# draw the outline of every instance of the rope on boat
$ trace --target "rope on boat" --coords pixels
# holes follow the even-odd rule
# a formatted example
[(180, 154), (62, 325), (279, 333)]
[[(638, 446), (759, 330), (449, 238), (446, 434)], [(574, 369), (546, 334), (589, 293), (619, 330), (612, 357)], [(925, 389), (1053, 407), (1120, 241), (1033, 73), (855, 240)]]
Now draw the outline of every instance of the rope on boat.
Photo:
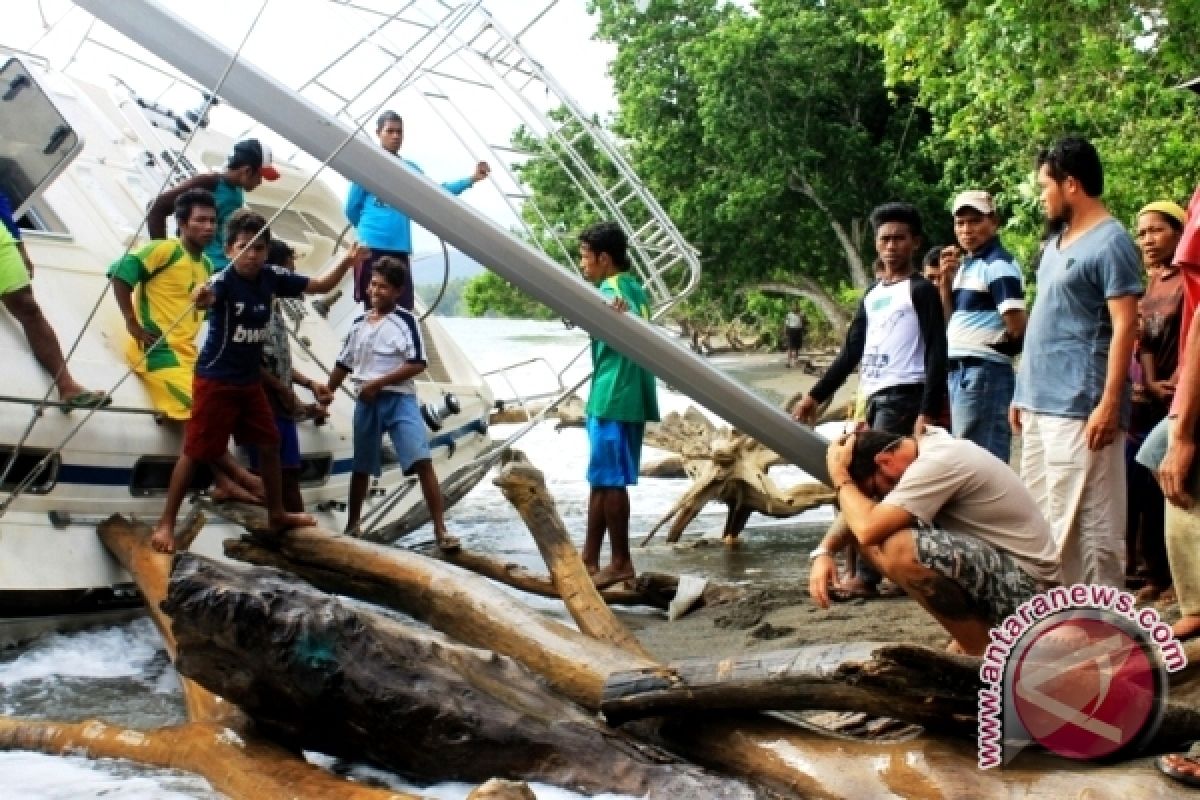
[[(111, 276), (105, 283), (91, 310), (67, 352), (64, 354), (62, 366), (54, 376), (41, 401), (33, 410), (29, 423), (13, 449), (3, 470), (0, 474), (0, 487), (4, 484), (19, 456), (21, 449), (26, 443), (57, 385), (58, 380), (78, 348), (84, 335), (92, 323), (112, 284)], [(264, 11), (269, 0), (264, 0), (238, 46), (231, 56), (212, 92), (207, 94), (200, 119), (204, 119), (215, 100), (216, 96), (239, 59), (242, 52)], [(193, 126), (183, 144), (179, 156), (171, 163), (156, 195), (160, 194), (168, 188), (177, 170), (181, 169), (187, 151), (201, 126), (198, 124)], [(127, 257), (145, 227), (149, 212), (148, 206), (134, 234), (130, 237), (121, 258)], [(0, 517), (5, 511), (15, 495), (0, 506)], [(151, 347), (155, 346), (165, 337), (165, 333)], [(117, 385), (123, 382), (123, 377)], [(49, 29), (42, 37), (49, 33)]]

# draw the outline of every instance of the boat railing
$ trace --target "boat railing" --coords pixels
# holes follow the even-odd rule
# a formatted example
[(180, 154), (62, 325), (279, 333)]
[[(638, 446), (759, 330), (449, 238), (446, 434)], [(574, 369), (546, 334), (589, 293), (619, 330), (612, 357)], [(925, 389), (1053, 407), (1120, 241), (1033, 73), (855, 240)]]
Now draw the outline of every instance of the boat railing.
[[(563, 366), (557, 369), (544, 357), (532, 357), (481, 373), (484, 378), (499, 376), (512, 392), (511, 398), (500, 398), (495, 401), (495, 407), (499, 409), (515, 404), (523, 410), (529, 418), (535, 414), (528, 407), (529, 403), (552, 397), (560, 397), (567, 389), (566, 374), (584, 354), (589, 353), (589, 347), (585, 346)], [(552, 374), (555, 385), (553, 389), (531, 393), (521, 393), (512, 381), (510, 373), (525, 367), (540, 363)]]
[(111, 405), (96, 408), (90, 405), (82, 406), (77, 406), (66, 402), (45, 400), (38, 398), (0, 395), (0, 404), (11, 404), (32, 406), (37, 407), (35, 413), (40, 414), (42, 408), (46, 407), (67, 410), (93, 410), (105, 413), (127, 414), (151, 416), (159, 423), (167, 419), (161, 411), (151, 408)]

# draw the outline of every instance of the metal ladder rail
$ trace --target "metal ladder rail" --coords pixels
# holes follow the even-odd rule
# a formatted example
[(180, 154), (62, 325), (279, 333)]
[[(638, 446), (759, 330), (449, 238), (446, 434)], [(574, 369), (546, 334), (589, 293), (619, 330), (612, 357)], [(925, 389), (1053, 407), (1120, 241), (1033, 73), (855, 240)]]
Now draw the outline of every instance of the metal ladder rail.
[[(497, 94), (495, 85), (440, 71), (436, 68), (422, 68), (418, 63), (409, 74), (408, 78), (399, 85), (393, 93), (395, 95), (421, 81), (429, 84), (434, 93), (420, 92), (423, 98), (438, 117), (444, 122), (467, 152), (474, 156), (474, 150), (458, 132), (458, 130), (432, 100), (438, 98), (446, 100), (450, 105), (454, 105), (449, 96), (431, 76), (437, 75), (446, 79), (466, 82)], [(362, 37), (355, 47), (364, 47), (371, 44), (392, 59), (391, 69), (397, 67), (407, 58), (407, 54), (395, 52), (395, 44), (389, 41), (387, 47), (380, 44), (379, 39), (388, 40), (384, 28), (391, 22), (407, 22), (394, 13), (373, 30), (369, 36)], [(514, 186), (520, 188), (523, 184), (494, 146), (490, 145), (483, 134), (465, 114), (461, 116), (475, 135), (494, 157)], [(551, 237), (562, 252), (568, 263), (578, 272), (573, 251), (561, 238), (534, 201), (532, 205), (535, 214), (542, 222), (545, 230)], [(525, 220), (509, 194), (502, 192), (502, 198), (531, 239), (536, 242), (532, 228)], [(350, 104), (361, 98), (363, 91), (354, 97), (346, 99), (346, 104), (336, 113), (357, 122), (362, 122), (362, 114), (355, 116), (350, 113)], [(563, 167), (583, 196), (587, 197), (598, 214), (600, 209), (572, 172), (563, 163)], [(309, 80), (303, 87), (307, 87), (315, 84), (324, 91), (341, 98), (332, 87)], [(428, 26), (412, 23), (430, 32), (448, 24), (443, 20)], [(443, 62), (454, 56), (457, 51), (453, 51), (441, 59)], [(511, 102), (505, 101), (511, 110), (519, 111)], [(347, 54), (342, 54), (334, 63), (340, 62)], [(519, 117), (527, 123), (536, 121), (527, 118)], [(532, 200), (532, 195), (524, 195), (527, 199)], [(421, 41), (429, 34), (421, 36)], [(432, 57), (432, 52), (424, 58)], [(558, 161), (562, 164), (561, 157)], [(343, 3), (339, 5), (351, 5)], [(318, 74), (324, 74), (325, 70)]]
[[(573, 162), (589, 176), (589, 182), (610, 212), (628, 233), (635, 229), (619, 204), (614, 201), (613, 195), (621, 183), (627, 183), (659, 228), (663, 229), (673, 241), (687, 247), (682, 256), (696, 276), (696, 280), (690, 280), (685, 288), (690, 292), (698, 279), (700, 264), (680, 235), (638, 178), (632, 168), (603, 130), (596, 126), (562, 87), (550, 78), (522, 47), (486, 10), (481, 10), (487, 19), (487, 26), (505, 46), (502, 52), (517, 51), (522, 55), (519, 63), (528, 63), (530, 73), (543, 85), (546, 94), (552, 94), (580, 125), (614, 166), (621, 177), (613, 187), (605, 187), (570, 141), (564, 138), (552, 125), (548, 134), (563, 147)], [(517, 96), (536, 114), (540, 113), (524, 92), (530, 82), (518, 87), (508, 80), (512, 65), (497, 61), (488, 48), (474, 51), (499, 81)], [(648, 288), (664, 302), (672, 295), (656, 272), (647, 269), (641, 275), (649, 284)], [(631, 245), (645, 263), (651, 261), (638, 239), (632, 238)], [(511, 68), (500, 73), (497, 64)]]
[[(616, 149), (601, 130), (583, 115), (577, 104), (569, 99), (558, 85), (545, 80), (540, 68), (524, 70), (518, 68), (521, 63), (535, 64), (520, 44), (516, 42), (502, 29), (498, 29), (490, 15), (476, 3), (469, 6), (456, 6), (455, 9), (479, 10), (485, 19), (475, 36), (459, 42), (479, 58), (497, 78), (488, 84), (513, 110), (518, 108), (495, 88), (501, 84), (521, 100), (542, 128), (549, 130), (550, 137), (556, 140), (592, 189), (583, 193), (600, 212), (594, 197), (599, 197), (609, 215), (616, 219), (630, 233), (635, 229), (622, 207), (635, 197), (642, 201), (655, 228), (663, 230), (670, 239), (682, 240), (671, 224), (667, 221), (668, 230), (663, 221), (665, 216), (657, 204), (649, 205), (643, 201), (648, 194), (626, 161), (619, 154), (614, 159), (612, 155)], [(527, 77), (525, 87), (535, 78), (540, 79), (548, 91), (552, 88), (563, 106), (581, 126), (581, 130), (597, 141), (598, 148), (623, 176), (612, 187), (606, 187), (575, 148), (572, 140), (561, 135), (562, 125), (555, 125), (522, 93), (523, 87), (514, 86), (506, 77), (514, 71), (513, 67), (518, 67), (515, 71)], [(682, 290), (677, 292), (668, 288), (660, 276), (663, 271), (654, 267), (655, 257), (648, 252), (637, 238), (633, 237), (631, 243), (640, 266), (639, 273), (646, 281), (659, 306), (673, 304), (675, 294), (689, 292), (698, 280), (697, 261), (690, 247), (680, 257), (685, 261), (690, 260), (689, 269), (690, 275)], [(507, 56), (511, 52), (520, 52), (520, 61), (503, 74), (496, 70), (497, 59)], [(370, 43), (379, 46), (376, 40), (386, 38), (386, 27), (392, 22), (415, 23), (398, 14), (383, 23), (378, 34), (370, 37)], [(450, 33), (457, 37), (458, 31), (466, 24), (467, 18), (465, 14), (454, 21)], [(497, 39), (484, 48), (479, 40), (490, 31)], [(631, 187), (624, 197), (618, 198), (614, 195), (623, 183)], [(566, 170), (577, 187), (582, 184), (568, 166)], [(459, 76), (445, 76), (468, 81)], [(500, 161), (500, 155), (489, 146)], [(493, 52), (499, 44), (500, 52)], [(549, 10), (547, 6), (539, 17)], [(557, 155), (549, 146), (548, 151)], [(440, 3), (444, 7), (450, 7), (445, 3)], [(522, 31), (530, 29), (528, 24)]]

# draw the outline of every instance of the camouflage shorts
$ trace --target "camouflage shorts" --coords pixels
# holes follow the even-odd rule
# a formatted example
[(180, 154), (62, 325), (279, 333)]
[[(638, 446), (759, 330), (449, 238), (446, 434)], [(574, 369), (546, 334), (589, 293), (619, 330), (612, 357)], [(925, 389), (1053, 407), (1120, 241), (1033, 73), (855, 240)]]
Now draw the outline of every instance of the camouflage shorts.
[(918, 563), (960, 584), (980, 616), (993, 624), (999, 624), (1022, 603), (1028, 600), (1042, 588), (1038, 581), (1024, 569), (1012, 556), (973, 536), (954, 533), (918, 521), (914, 536)]

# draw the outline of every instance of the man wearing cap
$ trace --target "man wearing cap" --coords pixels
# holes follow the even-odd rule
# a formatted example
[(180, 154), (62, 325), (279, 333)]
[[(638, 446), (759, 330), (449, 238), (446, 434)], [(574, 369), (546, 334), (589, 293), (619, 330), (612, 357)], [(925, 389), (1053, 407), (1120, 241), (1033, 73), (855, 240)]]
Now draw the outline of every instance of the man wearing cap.
[[(410, 259), (412, 251), (412, 223), (406, 213), (389, 205), (357, 183), (352, 183), (346, 200), (345, 215), (355, 228), (359, 242), (369, 248), (370, 256), (363, 266), (355, 271), (355, 299), (364, 303), (369, 311), (371, 304), (367, 291), (375, 262), (382, 257), (396, 258), (408, 266), (406, 286), (402, 288), (397, 305), (411, 311), (414, 306), (414, 293)], [(382, 113), (377, 122), (377, 133), (381, 146), (415, 172), (423, 175), (423, 170), (413, 161), (399, 156), (399, 150), (403, 141), (403, 119), (396, 112), (389, 110)], [(470, 177), (443, 183), (443, 188), (455, 195), (459, 195), (490, 174), (488, 162), (479, 161)]]
[(989, 631), (1035, 594), (1060, 581), (1057, 553), (1048, 524), (1015, 471), (973, 442), (952, 437), (944, 430), (929, 425), (921, 435), (907, 436), (868, 430), (833, 441), (827, 451), (827, 466), (847, 528), (833, 528), (811, 555), (810, 594), (819, 606), (827, 609), (837, 570), (831, 555), (854, 539), (879, 570), (918, 602), (950, 633), (960, 651), (981, 656), (989, 641)]
[(947, 318), (948, 361), (947, 375), (953, 435), (973, 441), (1004, 462), (1009, 462), (1012, 433), (1007, 414), (1015, 386), (1013, 359), (1020, 351), (1027, 321), (1021, 272), (1013, 256), (1003, 247), (997, 234), (999, 225), (992, 197), (987, 191), (974, 190), (961, 192), (954, 200), (952, 209), (956, 239), (966, 257), (960, 262), (944, 249), (942, 275), (938, 284)]
[(158, 196), (149, 208), (146, 220), (147, 230), (153, 240), (167, 239), (166, 219), (174, 213), (177, 197), (191, 189), (204, 189), (212, 194), (217, 206), (217, 233), (203, 251), (216, 271), (223, 270), (229, 263), (224, 246), (224, 230), (227, 219), (236, 211), (245, 205), (245, 192), (256, 190), (264, 180), (275, 182), (281, 175), (273, 165), (271, 149), (257, 139), (246, 139), (235, 144), (224, 171), (197, 175), (182, 182)]
[(1037, 159), (1041, 203), (1048, 219), (1064, 226), (1045, 246), (1037, 274), (1038, 295), (1029, 319), (1009, 422), (1022, 437), (1021, 476), (1053, 529), (1066, 583), (1085, 582), (1123, 588), (1125, 575), (1124, 526), (1126, 515), (1124, 437), (1131, 414), (1129, 371), (1136, 335), (1138, 298), (1142, 290), (1140, 259), (1130, 235), (1109, 213), (1101, 198), (1105, 178), (1099, 155), (1089, 141), (1067, 136)]

